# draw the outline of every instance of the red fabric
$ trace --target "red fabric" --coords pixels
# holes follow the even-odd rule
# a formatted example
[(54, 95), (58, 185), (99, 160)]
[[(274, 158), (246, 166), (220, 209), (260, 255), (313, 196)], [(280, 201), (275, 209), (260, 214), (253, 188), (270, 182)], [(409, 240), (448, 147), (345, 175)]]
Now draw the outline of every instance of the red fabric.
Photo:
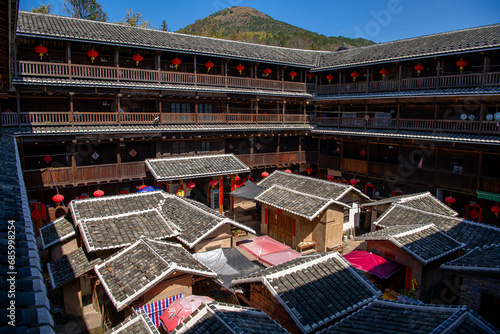
[(209, 303), (215, 300), (209, 297), (192, 295), (192, 296), (185, 297), (177, 300), (172, 303), (160, 317), (161, 322), (164, 329), (170, 332), (180, 324), (184, 319), (190, 315), (199, 308), (202, 303)]
[(262, 236), (256, 238), (244, 240), (237, 243), (237, 245), (243, 248), (258, 258), (273, 253), (279, 252), (290, 248), (289, 246), (279, 242), (272, 238), (268, 236)]
[(368, 272), (377, 276), (381, 278), (387, 278), (396, 272), (401, 269), (401, 265), (395, 262), (386, 259), (376, 254), (371, 253), (366, 251), (359, 250), (355, 250), (343, 256), (349, 262), (356, 268), (363, 271)]
[(261, 261), (273, 266), (283, 263), (296, 258), (300, 257), (301, 255), (300, 253), (289, 248), (281, 251), (268, 254), (260, 257)]

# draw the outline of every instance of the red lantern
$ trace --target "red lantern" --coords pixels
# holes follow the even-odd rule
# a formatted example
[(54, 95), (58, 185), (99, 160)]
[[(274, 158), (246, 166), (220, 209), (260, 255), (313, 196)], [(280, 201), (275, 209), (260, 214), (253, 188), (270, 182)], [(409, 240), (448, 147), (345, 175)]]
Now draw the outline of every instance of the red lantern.
[(210, 72), (211, 68), (215, 67), (214, 66), (214, 63), (210, 61), (207, 61), (205, 64), (206, 69), (207, 67), (207, 72)]
[(417, 72), (417, 76), (421, 75), (420, 74), (424, 69), (424, 65), (423, 65), (419, 63), (418, 64), (414, 66), (414, 70), (418, 71)]
[(306, 75), (309, 81), (314, 77), (314, 74), (310, 73), (306, 73), (308, 74)]
[(326, 76), (326, 80), (327, 78), (329, 85), (331, 82), (334, 78), (335, 77), (331, 74), (329, 74)]
[(209, 181), (209, 184), (214, 187), (215, 186), (218, 184), (218, 181), (214, 179), (213, 179)]
[(100, 197), (104, 196), (104, 192), (101, 190), (96, 190), (96, 192), (95, 190), (93, 194), (94, 196), (95, 197)]
[(498, 217), (500, 213), (500, 207), (498, 204), (494, 206), (491, 209), (491, 211), (496, 215), (494, 216)]
[(293, 71), (289, 73), (290, 76), (293, 81), (294, 79), (297, 75), (297, 72)]
[(97, 51), (93, 49), (92, 49), (88, 51), (87, 54), (91, 59), (92, 64), (93, 63), (96, 57), (100, 56), (99, 55), (98, 51)]
[(455, 198), (450, 196), (451, 197), (446, 197), (445, 200), (446, 204), (447, 202), (449, 206), (450, 206), (456, 202), (456, 199)]
[(334, 180), (335, 176), (334, 178), (334, 175), (329, 174), (326, 176), (327, 180), (331, 181)]
[(41, 45), (35, 47), (35, 52), (39, 54), (40, 58), (41, 61), (43, 56), (46, 52), (47, 54), (47, 48), (45, 46)]
[(241, 75), (243, 70), (244, 70), (245, 66), (244, 68), (244, 65), (240, 64), (236, 66), (236, 71), (237, 69), (240, 75)]
[(272, 73), (272, 70), (270, 68), (266, 68), (265, 70), (264, 68), (264, 72), (266, 75), (267, 78), (268, 76), (268, 75)]
[(353, 179), (350, 180), (351, 185), (355, 186), (356, 185), (360, 182), (358, 180), (353, 178)]
[(306, 172), (307, 172), (309, 176), (313, 170), (311, 167), (307, 167), (309, 168), (306, 168)]
[(357, 77), (359, 76), (359, 73), (355, 71), (353, 71), (353, 73), (352, 71), (350, 75), (353, 79), (353, 82), (355, 82)]
[(238, 177), (237, 175), (235, 178), (235, 181), (239, 181), (240, 179), (239, 175)]
[(147, 185), (142, 185), (137, 189), (141, 190), (147, 187)]
[(53, 196), (52, 199), (52, 200), (58, 204), (64, 200), (64, 196), (60, 194), (57, 194)]
[(287, 169), (283, 172), (288, 173), (292, 173), (292, 171), (288, 169)]
[(388, 70), (384, 68), (383, 68), (379, 70), (379, 74), (383, 75), (382, 76), (382, 79), (384, 79), (386, 74), (388, 74)]
[(262, 172), (261, 175), (263, 178), (264, 178), (270, 175), (269, 174), (269, 173), (265, 171), (266, 172)]
[(467, 60), (461, 59), (456, 62), (456, 66), (459, 67), (460, 71), (461, 74), (463, 69), (463, 68), (467, 66), (468, 64)]
[(194, 182), (190, 182), (186, 184), (187, 188), (192, 189), (196, 187), (196, 184)]
[(136, 54), (133, 56), (133, 60), (136, 62), (136, 66), (138, 66), (139, 62), (143, 60), (143, 56), (138, 54)]
[(179, 58), (175, 57), (177, 58), (172, 59), (172, 63), (175, 67), (176, 71), (178, 68), (178, 67), (182, 62)]

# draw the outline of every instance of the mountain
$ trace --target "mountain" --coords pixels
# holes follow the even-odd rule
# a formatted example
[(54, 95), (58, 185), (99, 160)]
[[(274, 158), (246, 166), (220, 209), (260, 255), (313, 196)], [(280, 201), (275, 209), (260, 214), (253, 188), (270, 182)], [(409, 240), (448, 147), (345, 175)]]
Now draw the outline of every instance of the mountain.
[(233, 7), (224, 9), (180, 29), (176, 32), (182, 33), (227, 39), (252, 43), (303, 49), (335, 51), (342, 47), (349, 48), (376, 44), (372, 41), (361, 38), (353, 39), (340, 36), (335, 37), (330, 35), (330, 37), (306, 30), (281, 21), (275, 20), (269, 16), (255, 9), (247, 7), (237, 7)]

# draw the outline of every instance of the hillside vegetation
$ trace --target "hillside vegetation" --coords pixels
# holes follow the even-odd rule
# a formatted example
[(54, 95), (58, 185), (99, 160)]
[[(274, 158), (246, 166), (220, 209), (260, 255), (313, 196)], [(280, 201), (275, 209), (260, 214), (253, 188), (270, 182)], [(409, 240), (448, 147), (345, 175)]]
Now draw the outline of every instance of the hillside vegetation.
[(195, 22), (177, 31), (181, 33), (234, 40), (253, 43), (303, 49), (335, 51), (343, 46), (349, 48), (370, 45), (375, 43), (372, 41), (360, 38), (354, 39), (338, 36), (330, 36), (330, 37), (306, 30), (281, 21), (275, 20), (269, 16), (255, 9), (247, 7), (230, 7), (222, 10)]

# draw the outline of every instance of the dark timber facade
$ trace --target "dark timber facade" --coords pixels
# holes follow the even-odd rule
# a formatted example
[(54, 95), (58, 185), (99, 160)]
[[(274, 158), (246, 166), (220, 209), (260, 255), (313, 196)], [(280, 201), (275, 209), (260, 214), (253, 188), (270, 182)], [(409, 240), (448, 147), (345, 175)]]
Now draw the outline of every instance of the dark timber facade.
[[(154, 180), (145, 165), (145, 159), (172, 156), (232, 153), (251, 168), (256, 180), (264, 170), (287, 169), (303, 173), (308, 165), (314, 169), (313, 176), (326, 178), (326, 174), (335, 174), (338, 180), (360, 179), (358, 187), (372, 197), (386, 197), (397, 192), (408, 193), (430, 191), (441, 199), (451, 195), (458, 200), (452, 207), (463, 215), (467, 205), (478, 204), (482, 210), (481, 221), (499, 224), (500, 220), (490, 210), (500, 192), (500, 49), (500, 25), (480, 27), (334, 52), (295, 50), (194, 36), (19, 11), (17, 29), (12, 45), (13, 58), (7, 82), (4, 69), (1, 108), (2, 133), (16, 136), (29, 200), (51, 205), (56, 185), (67, 201), (90, 195), (99, 188), (107, 195), (136, 191), (141, 184), (154, 185)], [(477, 190), (493, 194), (487, 199), (477, 197)], [(34, 51), (40, 44), (48, 49), (43, 55)], [(206, 191), (209, 179), (196, 183)], [(456, 62), (465, 59), (468, 64), (460, 69)], [(92, 59), (87, 53), (95, 49), (99, 55)], [(182, 61), (178, 68), (171, 62), (175, 57)], [(134, 55), (142, 55), (142, 61), (133, 60)], [(235, 67), (244, 65), (241, 74)]]

